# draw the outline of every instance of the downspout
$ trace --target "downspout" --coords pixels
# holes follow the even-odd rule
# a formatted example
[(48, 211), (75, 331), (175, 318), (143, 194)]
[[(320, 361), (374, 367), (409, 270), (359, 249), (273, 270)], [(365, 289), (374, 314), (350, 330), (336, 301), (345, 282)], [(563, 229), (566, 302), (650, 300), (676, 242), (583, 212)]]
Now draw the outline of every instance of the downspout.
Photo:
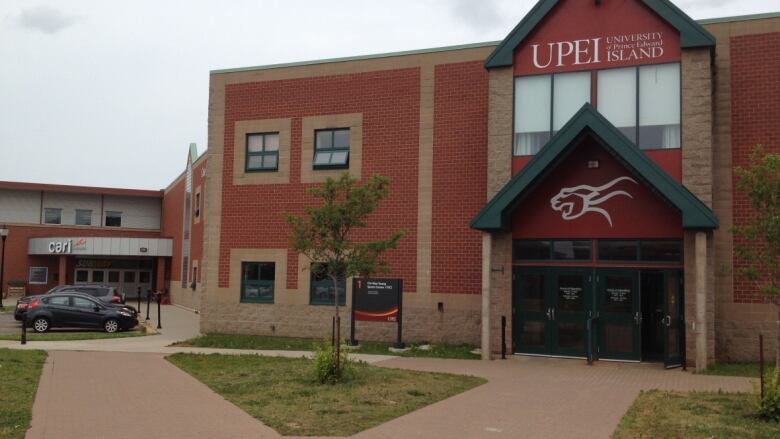
[(490, 281), (492, 261), (492, 234), (483, 232), (482, 237), (482, 287), (481, 340), (481, 356), (482, 360), (491, 360), (490, 332), (490, 328), (491, 321), (490, 317), (491, 305), (491, 286)]

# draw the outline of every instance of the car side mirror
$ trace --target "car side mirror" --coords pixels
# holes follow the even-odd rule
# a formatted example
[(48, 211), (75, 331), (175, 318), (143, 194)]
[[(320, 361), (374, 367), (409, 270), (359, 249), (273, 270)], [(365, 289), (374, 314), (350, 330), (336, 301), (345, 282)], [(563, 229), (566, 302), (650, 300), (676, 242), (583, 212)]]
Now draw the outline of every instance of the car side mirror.
[(102, 309), (98, 306), (94, 306), (93, 310), (96, 312), (98, 312)]

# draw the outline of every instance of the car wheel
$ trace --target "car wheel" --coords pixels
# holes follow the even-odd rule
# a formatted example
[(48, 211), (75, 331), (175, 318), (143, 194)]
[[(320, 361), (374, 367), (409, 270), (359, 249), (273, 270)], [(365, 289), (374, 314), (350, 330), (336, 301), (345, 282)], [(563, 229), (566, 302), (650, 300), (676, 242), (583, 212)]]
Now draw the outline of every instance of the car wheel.
[(113, 333), (117, 332), (120, 328), (119, 322), (115, 319), (108, 319), (104, 324), (104, 328), (107, 333)]
[(46, 332), (49, 330), (50, 324), (48, 320), (48, 319), (41, 317), (37, 317), (33, 322), (32, 326), (35, 332), (42, 333)]

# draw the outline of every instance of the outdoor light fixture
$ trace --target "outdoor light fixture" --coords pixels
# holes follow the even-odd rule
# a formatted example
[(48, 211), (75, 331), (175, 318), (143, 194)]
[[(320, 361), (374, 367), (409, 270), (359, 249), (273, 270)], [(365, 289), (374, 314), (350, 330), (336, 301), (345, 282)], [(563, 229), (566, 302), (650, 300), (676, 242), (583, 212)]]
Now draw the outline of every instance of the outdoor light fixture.
[(0, 226), (0, 237), (2, 241), (2, 248), (0, 251), (0, 308), (4, 307), (3, 306), (2, 300), (3, 298), (3, 278), (5, 259), (4, 252), (5, 254), (5, 242), (8, 235), (9, 231), (8, 227), (4, 224)]

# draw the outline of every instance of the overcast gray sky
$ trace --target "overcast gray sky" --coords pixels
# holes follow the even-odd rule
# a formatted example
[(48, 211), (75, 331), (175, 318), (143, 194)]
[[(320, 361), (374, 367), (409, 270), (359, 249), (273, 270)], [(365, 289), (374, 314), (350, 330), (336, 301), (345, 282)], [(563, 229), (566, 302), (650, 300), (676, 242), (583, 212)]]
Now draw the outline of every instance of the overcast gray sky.
[[(335, 0), (331, 1), (271, 0), (174, 1), (170, 0), (0, 0), (0, 180), (157, 189), (163, 188), (184, 168), (189, 142), (196, 142), (201, 153), (206, 147), (209, 70), (416, 49), (502, 39), (534, 4), (536, 0)], [(695, 19), (780, 11), (778, 0), (679, 0), (675, 3)]]

